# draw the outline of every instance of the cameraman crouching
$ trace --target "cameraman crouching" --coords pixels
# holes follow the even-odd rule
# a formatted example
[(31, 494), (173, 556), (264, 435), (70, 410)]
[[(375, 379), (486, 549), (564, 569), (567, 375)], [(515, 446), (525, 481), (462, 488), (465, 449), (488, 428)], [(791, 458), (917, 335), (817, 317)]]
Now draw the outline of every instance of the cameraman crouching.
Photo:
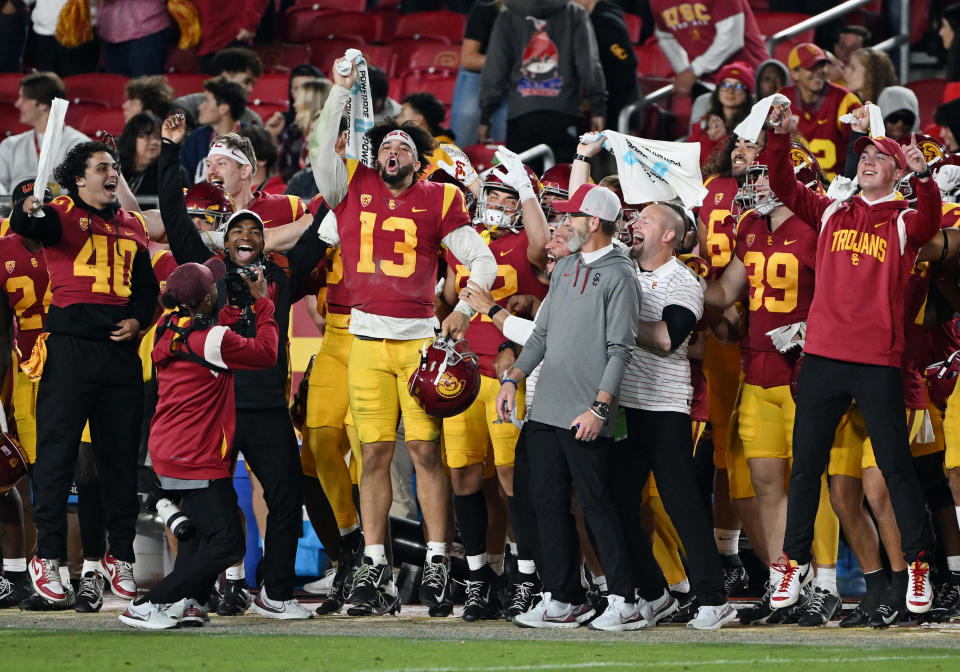
[[(235, 453), (240, 452), (262, 485), (268, 512), (261, 570), (264, 586), (251, 607), (259, 614), (276, 619), (304, 619), (312, 617), (312, 612), (293, 599), (296, 549), (302, 528), (302, 486), (299, 448), (289, 413), (286, 387), (288, 363), (285, 339), (281, 339), (275, 364), (267, 369), (253, 372), (241, 371), (235, 375), (237, 435), (231, 447)], [(314, 222), (287, 254), (264, 254), (264, 223), (257, 214), (247, 210), (237, 211), (226, 224), (224, 261), (228, 270), (221, 286), (220, 305), (226, 301), (243, 310), (243, 315), (232, 329), (248, 338), (255, 333), (250, 297), (242, 274), (254, 267), (262, 267), (281, 334), (287, 334), (291, 305), (308, 293), (315, 293), (313, 273), (323, 258), (326, 246), (318, 237), (317, 228), (329, 209), (322, 204)], [(164, 120), (162, 131), (163, 139), (158, 171), (159, 203), (172, 253), (178, 263), (203, 263), (214, 255), (205, 245), (186, 210), (179, 172), (179, 145), (185, 133), (185, 122), (181, 114)]]
[(275, 364), (279, 339), (273, 304), (267, 297), (267, 281), (258, 270), (243, 278), (252, 298), (256, 325), (256, 337), (247, 339), (228, 328), (242, 317), (240, 309), (231, 306), (219, 311), (219, 326), (212, 317), (217, 305), (217, 283), (225, 277), (226, 269), (221, 259), (211, 258), (205, 264), (187, 263), (172, 271), (161, 299), (165, 307), (177, 309), (160, 322), (152, 355), (158, 383), (158, 405), (150, 427), (149, 452), (161, 486), (169, 493), (180, 493), (184, 510), (198, 530), (189, 540), (181, 542), (174, 570), (144, 596), (131, 602), (119, 619), (134, 628), (165, 629), (178, 626), (178, 620), (166, 614), (163, 605), (187, 599), (179, 624), (201, 626), (207, 621), (206, 604), (216, 576), (244, 555), (245, 540), (232, 478), (235, 455), (224, 447), (232, 445), (236, 419), (232, 369), (266, 368)]

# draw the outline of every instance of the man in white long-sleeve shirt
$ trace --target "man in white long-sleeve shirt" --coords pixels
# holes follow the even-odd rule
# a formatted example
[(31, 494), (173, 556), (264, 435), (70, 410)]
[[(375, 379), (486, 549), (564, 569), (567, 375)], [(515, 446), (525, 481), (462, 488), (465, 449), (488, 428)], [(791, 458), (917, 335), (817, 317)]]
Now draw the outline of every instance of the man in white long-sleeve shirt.
[(725, 64), (736, 61), (743, 61), (756, 68), (767, 56), (758, 26), (747, 0), (704, 0), (695, 3), (681, 2), (674, 0), (651, 0), (650, 5), (656, 26), (655, 31), (659, 45), (677, 75), (674, 84), (676, 94), (687, 96), (698, 79), (711, 81), (711, 75)]
[[(50, 112), (52, 100), (56, 97), (65, 98), (65, 88), (62, 80), (53, 72), (38, 72), (27, 75), (20, 81), (18, 98), (14, 104), (20, 113), (20, 123), (31, 126), (31, 130), (7, 138), (0, 143), (0, 188), (6, 193), (15, 185), (24, 180), (35, 178), (37, 174), (39, 155)], [(90, 141), (89, 137), (69, 126), (64, 126), (54, 165), (61, 163), (68, 151), (82, 142)]]
[(394, 449), (398, 413), (402, 410), (406, 440), (417, 474), (418, 497), (426, 526), (427, 552), (420, 595), (421, 603), (434, 609), (448, 602), (447, 513), (450, 491), (439, 448), (440, 422), (419, 407), (407, 390), (409, 375), (419, 366), (421, 345), (432, 340), (436, 328), (456, 339), (463, 337), (474, 311), (462, 300), (440, 326), (433, 309), (438, 255), (441, 245), (457, 257), (481, 286), (490, 287), (497, 274), (497, 262), (479, 234), (471, 227), (462, 192), (456, 186), (418, 180), (422, 157), (434, 147), (433, 139), (416, 125), (386, 121), (366, 134), (378, 153), (374, 169), (353, 159), (341, 160), (334, 150), (340, 117), (356, 77), (355, 69), (346, 77), (339, 74), (336, 63), (333, 69), (335, 83), (316, 130), (314, 169), (321, 194), (333, 211), (320, 226), (320, 238), (339, 250), (345, 288), (352, 306), (348, 331), (354, 336), (348, 362), (348, 391), (350, 407), (362, 447), (363, 472), (359, 488), (365, 540), (364, 557), (354, 576), (348, 615), (394, 613), (400, 604), (383, 543), (392, 493), (389, 469)]

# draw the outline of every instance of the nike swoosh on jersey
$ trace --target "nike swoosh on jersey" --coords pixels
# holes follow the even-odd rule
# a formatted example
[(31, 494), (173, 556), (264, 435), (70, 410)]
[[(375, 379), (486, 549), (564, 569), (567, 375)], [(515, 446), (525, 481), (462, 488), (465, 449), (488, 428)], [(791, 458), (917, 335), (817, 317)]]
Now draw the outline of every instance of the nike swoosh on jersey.
[(511, 250), (507, 250), (505, 251), (501, 251), (499, 252), (499, 256), (503, 257), (513, 251)]
[(413, 213), (425, 212), (428, 210), (426, 209), (421, 209), (414, 207), (411, 209)]
[(787, 246), (797, 242), (797, 240), (791, 240), (787, 241), (784, 241), (784, 245)]
[(878, 228), (881, 226), (885, 225), (887, 222), (881, 222), (874, 225), (874, 228)]
[(828, 123), (829, 119), (825, 119), (821, 120), (818, 119), (817, 121), (818, 125), (822, 125)]

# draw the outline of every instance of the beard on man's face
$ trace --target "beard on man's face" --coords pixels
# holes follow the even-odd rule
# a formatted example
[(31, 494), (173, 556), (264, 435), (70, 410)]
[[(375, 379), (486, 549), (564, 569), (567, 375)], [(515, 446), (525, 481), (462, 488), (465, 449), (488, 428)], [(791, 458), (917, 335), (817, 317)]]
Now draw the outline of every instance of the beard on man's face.
[(589, 239), (589, 231), (582, 231), (577, 228), (572, 226), (568, 237), (567, 248), (571, 253), (577, 253), (585, 242)]
[(384, 166), (378, 162), (377, 166), (381, 179), (390, 186), (396, 186), (401, 184), (405, 181), (407, 177), (413, 173), (413, 163), (399, 168), (396, 173), (392, 174), (387, 173), (385, 166)]

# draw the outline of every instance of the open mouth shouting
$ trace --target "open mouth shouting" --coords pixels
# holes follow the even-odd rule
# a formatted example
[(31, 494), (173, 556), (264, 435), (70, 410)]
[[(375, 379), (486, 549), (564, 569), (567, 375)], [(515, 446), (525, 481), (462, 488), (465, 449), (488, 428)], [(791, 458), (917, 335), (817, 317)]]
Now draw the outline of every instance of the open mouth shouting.
[(116, 198), (117, 192), (118, 178), (108, 178), (104, 183), (104, 190), (111, 198)]
[(239, 243), (236, 247), (235, 261), (240, 264), (248, 264), (253, 262), (256, 254), (254, 247), (252, 245), (245, 243)]
[(385, 168), (387, 172), (394, 173), (398, 171), (400, 166), (398, 158), (395, 156), (390, 156), (387, 160)]

